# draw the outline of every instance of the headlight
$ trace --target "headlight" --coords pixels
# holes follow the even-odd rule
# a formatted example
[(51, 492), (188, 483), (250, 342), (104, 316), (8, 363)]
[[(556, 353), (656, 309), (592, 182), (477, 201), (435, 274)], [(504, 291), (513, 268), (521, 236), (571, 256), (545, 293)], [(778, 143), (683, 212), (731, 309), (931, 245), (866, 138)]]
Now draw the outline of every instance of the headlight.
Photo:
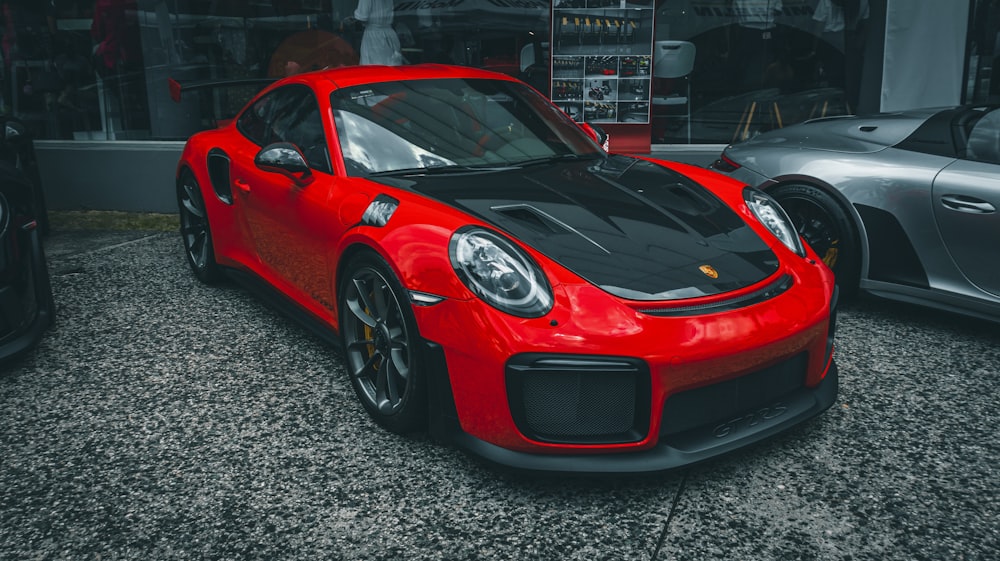
[(787, 248), (804, 258), (806, 254), (800, 238), (792, 222), (781, 206), (771, 197), (758, 189), (748, 187), (743, 190), (744, 198), (748, 206), (758, 220), (782, 242)]
[(550, 286), (537, 264), (526, 254), (500, 235), (481, 228), (468, 227), (459, 230), (452, 236), (449, 249), (452, 265), (462, 282), (479, 297), (497, 309), (519, 317), (539, 317), (545, 315), (552, 308), (553, 300)]

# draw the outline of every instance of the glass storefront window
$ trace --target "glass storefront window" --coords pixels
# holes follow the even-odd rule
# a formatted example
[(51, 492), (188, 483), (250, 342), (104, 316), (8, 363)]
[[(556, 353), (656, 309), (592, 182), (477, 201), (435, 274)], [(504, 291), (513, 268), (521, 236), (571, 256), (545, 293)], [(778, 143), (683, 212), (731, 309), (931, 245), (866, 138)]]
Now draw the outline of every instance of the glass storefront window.
[(867, 0), (662, 0), (657, 3), (656, 40), (654, 59), (652, 143), (724, 143), (743, 140), (759, 133), (807, 119), (849, 113), (857, 106), (857, 86), (860, 74), (869, 9)]
[[(432, 62), (473, 66), (509, 73), (551, 96), (578, 120), (602, 118), (598, 111), (611, 107), (602, 120), (649, 133), (651, 144), (725, 144), (811, 118), (856, 112), (863, 62), (880, 75), (881, 56), (873, 18), (885, 23), (885, 5), (867, 0), (0, 0), (0, 112), (21, 118), (38, 139), (97, 140), (180, 140), (231, 117), (261, 86), (258, 80), (278, 78), (293, 72), (360, 63), (366, 30), (378, 27), (398, 40), (398, 62), (405, 64)], [(994, 0), (972, 0), (964, 100), (975, 103), (1000, 98), (1000, 72), (992, 72), (1000, 56), (1000, 13)], [(245, 80), (235, 86), (198, 90), (176, 102), (169, 96), (168, 77), (184, 83)], [(634, 28), (653, 35), (628, 36), (629, 22), (645, 21), (651, 15), (652, 26)], [(380, 4), (391, 17), (391, 25), (376, 15)], [(588, 14), (600, 15), (601, 26), (585, 22)], [(614, 51), (604, 43), (614, 29)], [(642, 44), (642, 53), (620, 50)], [(880, 83), (868, 88), (877, 99)], [(582, 14), (582, 25), (571, 19)]]
[(38, 139), (104, 139), (148, 137), (149, 121), (135, 0), (5, 0), (0, 4), (3, 68), (2, 81), (2, 111), (20, 118)]
[(995, 103), (1000, 101), (1000, 3), (995, 0), (974, 0), (972, 18), (973, 26), (970, 32), (968, 55), (966, 63), (966, 75), (968, 79), (965, 89), (965, 100), (970, 103)]
[[(22, 118), (38, 139), (117, 140), (182, 140), (231, 116), (261, 87), (260, 83), (206, 89), (182, 95), (180, 102), (172, 101), (167, 83), (170, 77), (184, 84), (281, 77), (290, 73), (360, 63), (366, 30), (391, 34), (399, 41), (399, 64), (437, 62), (481, 67), (515, 75), (547, 92), (549, 4), (548, 0), (223, 0), (3, 0), (0, 14), (3, 50), (1, 111)], [(389, 13), (390, 26), (380, 11)]]

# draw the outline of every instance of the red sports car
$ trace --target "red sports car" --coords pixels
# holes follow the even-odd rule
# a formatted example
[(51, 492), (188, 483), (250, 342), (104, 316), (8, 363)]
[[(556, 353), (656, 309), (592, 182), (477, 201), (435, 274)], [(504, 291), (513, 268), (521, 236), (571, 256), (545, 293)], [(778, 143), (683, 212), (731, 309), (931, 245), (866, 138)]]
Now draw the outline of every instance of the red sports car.
[(576, 123), (535, 90), (508, 76), (464, 67), (423, 65), (400, 67), (350, 67), (291, 76), (266, 87), (230, 124), (192, 136), (176, 171), (183, 242), (194, 274), (208, 284), (235, 275), (342, 347), (348, 375), (365, 410), (384, 428), (399, 433), (422, 430), (492, 461), (529, 470), (580, 472), (637, 472), (662, 470), (703, 460), (774, 435), (823, 411), (836, 399), (837, 375), (833, 357), (835, 291), (832, 273), (802, 243), (782, 209), (765, 193), (701, 168), (604, 152), (593, 129)]

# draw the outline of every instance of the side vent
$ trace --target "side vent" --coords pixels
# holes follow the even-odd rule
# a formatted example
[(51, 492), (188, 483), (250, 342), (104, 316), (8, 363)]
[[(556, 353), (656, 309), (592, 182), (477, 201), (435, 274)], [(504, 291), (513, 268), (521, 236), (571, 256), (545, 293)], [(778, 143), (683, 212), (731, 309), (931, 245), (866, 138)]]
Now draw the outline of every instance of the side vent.
[(207, 167), (211, 183), (216, 196), (223, 202), (230, 205), (233, 203), (232, 191), (230, 177), (230, 159), (226, 153), (221, 149), (215, 148), (209, 152), (207, 159)]

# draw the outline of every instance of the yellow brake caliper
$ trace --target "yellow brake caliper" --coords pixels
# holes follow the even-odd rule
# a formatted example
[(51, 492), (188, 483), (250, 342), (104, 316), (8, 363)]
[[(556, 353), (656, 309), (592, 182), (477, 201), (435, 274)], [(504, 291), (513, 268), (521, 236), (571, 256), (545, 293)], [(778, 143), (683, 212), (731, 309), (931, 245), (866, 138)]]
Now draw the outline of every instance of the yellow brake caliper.
[(839, 250), (837, 246), (840, 240), (834, 240), (823, 256), (822, 260), (829, 268), (833, 268), (837, 261)]

